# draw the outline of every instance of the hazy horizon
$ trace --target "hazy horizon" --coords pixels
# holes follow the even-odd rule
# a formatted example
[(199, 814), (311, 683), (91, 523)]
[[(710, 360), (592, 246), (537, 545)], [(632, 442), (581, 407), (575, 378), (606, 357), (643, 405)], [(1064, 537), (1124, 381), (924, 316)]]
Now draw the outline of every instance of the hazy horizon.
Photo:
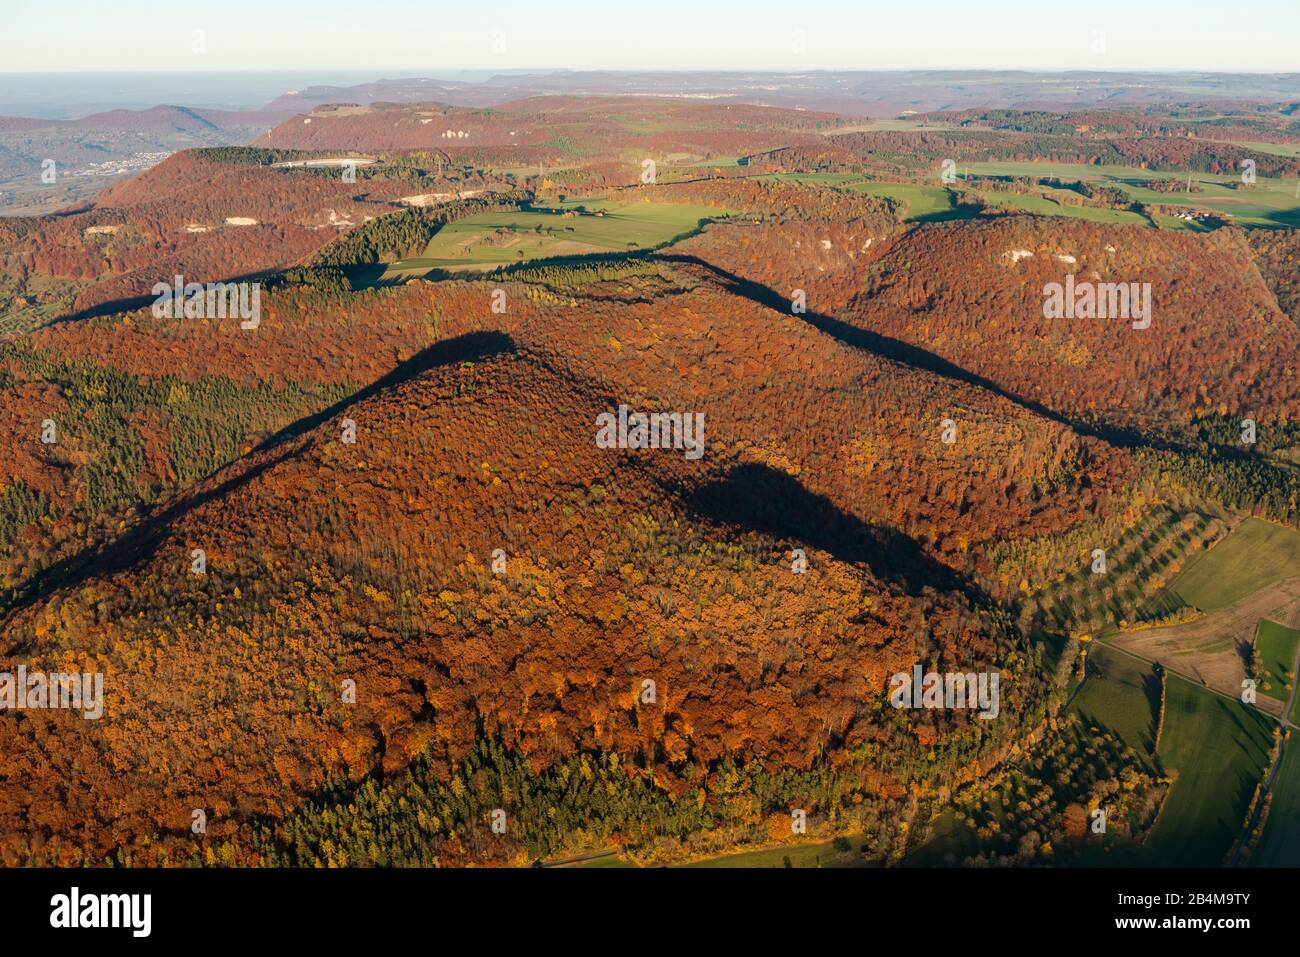
[[(1179, 86), (1189, 97), (1242, 96), (1241, 90), (1213, 93), (1205, 81), (1258, 77), (1271, 82), (1250, 91), (1251, 100), (1286, 100), (1300, 95), (1300, 71), (1247, 71), (1080, 69), (805, 69), (592, 69), (504, 66), (492, 69), (440, 69), (396, 68), (345, 70), (332, 68), (265, 70), (246, 69), (206, 70), (0, 71), (0, 115), (48, 119), (76, 119), (96, 113), (120, 109), (141, 110), (164, 104), (196, 109), (257, 110), (288, 92), (323, 86), (350, 87), (379, 82), (405, 83), (420, 82), (485, 85), (499, 78), (505, 91), (510, 78), (540, 77), (579, 78), (695, 76), (704, 80), (691, 88), (699, 93), (737, 89), (706, 81), (740, 77), (759, 77), (795, 81), (802, 77), (873, 76), (884, 78), (914, 77), (920, 82), (937, 77), (974, 78), (1020, 76), (1026, 78), (1072, 77), (1084, 83), (1119, 76), (1188, 80)], [(646, 84), (625, 89), (609, 88), (583, 90), (590, 95), (665, 95), (662, 89)], [(575, 93), (573, 85), (554, 92)], [(746, 92), (761, 94), (764, 90), (752, 87)]]
[(742, 17), (727, 9), (667, 0), (654, 7), (605, 5), (579, 0), (539, 9), (516, 0), (458, 11), (451, 29), (425, 7), (408, 0), (391, 0), (378, 20), (343, 0), (267, 5), (244, 0), (204, 1), (173, 9), (142, 0), (124, 0), (111, 6), (70, 0), (54, 25), (45, 7), (22, 7), (8, 12), (9, 27), (0, 38), (0, 60), (13, 72), (55, 72), (72, 64), (82, 71), (129, 71), (164, 60), (178, 70), (309, 70), (326, 61), (337, 70), (392, 70), (395, 62), (417, 71), (537, 69), (701, 70), (1014, 69), (1035, 71), (1080, 69), (1235, 72), (1291, 72), (1296, 68), (1292, 38), (1300, 32), (1300, 5), (1266, 0), (1233, 17), (1207, 2), (1144, 9), (1118, 0), (1098, 0), (1083, 12), (1016, 0), (987, 11), (952, 0), (934, 0), (925, 7), (853, 5), (825, 0), (811, 0), (796, 9), (763, 0), (749, 5)]

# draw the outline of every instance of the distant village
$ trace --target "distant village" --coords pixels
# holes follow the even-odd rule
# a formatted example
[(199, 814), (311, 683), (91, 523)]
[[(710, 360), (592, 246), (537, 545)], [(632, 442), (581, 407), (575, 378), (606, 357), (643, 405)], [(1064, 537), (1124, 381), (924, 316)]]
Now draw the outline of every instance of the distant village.
[(139, 172), (149, 169), (171, 156), (174, 151), (139, 152), (130, 156), (92, 164), (69, 172), (68, 176), (107, 177)]

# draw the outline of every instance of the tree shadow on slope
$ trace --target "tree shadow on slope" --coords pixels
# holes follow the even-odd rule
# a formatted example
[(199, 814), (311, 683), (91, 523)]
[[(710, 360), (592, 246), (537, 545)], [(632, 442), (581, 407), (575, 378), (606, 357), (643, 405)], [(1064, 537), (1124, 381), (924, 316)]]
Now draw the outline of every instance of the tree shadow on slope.
[(917, 345), (823, 314), (810, 311), (800, 314), (790, 313), (790, 299), (772, 289), (732, 273), (696, 256), (680, 254), (659, 254), (658, 260), (705, 270), (728, 291), (786, 315), (793, 315), (847, 346), (891, 360), (907, 366), (975, 386), (1044, 418), (1083, 434), (1100, 438), (1114, 445), (1127, 448), (1146, 447), (1186, 452), (1184, 447), (1124, 427), (1078, 421), (1039, 403), (1009, 391), (993, 381)]
[[(129, 297), (122, 297), (82, 308), (53, 318), (42, 324), (39, 329), (48, 329), (84, 320), (134, 312), (151, 306), (158, 301), (159, 296), (152, 294)], [(230, 286), (244, 283), (261, 282), (263, 291), (275, 282), (281, 274), (282, 270), (268, 269), (237, 275), (216, 281)], [(167, 278), (159, 282), (170, 282), (171, 276)], [(195, 320), (176, 320), (182, 322)]]
[(831, 500), (804, 487), (798, 480), (784, 472), (760, 463), (747, 463), (731, 469), (724, 477), (693, 489), (677, 490), (691, 511), (718, 525), (739, 527), (775, 538), (789, 540), (826, 552), (842, 562), (866, 566), (877, 579), (899, 586), (912, 596), (928, 587), (944, 591), (958, 591), (974, 601), (987, 600), (982, 591), (959, 573), (928, 555), (914, 539), (899, 531), (881, 525), (866, 523), (839, 508)]
[(493, 330), (468, 333), (438, 342), (422, 350), (364, 388), (326, 408), (296, 421), (270, 436), (257, 447), (258, 451), (265, 450), (320, 426), (353, 405), (419, 376), (435, 368), (467, 362), (479, 362), (493, 357), (516, 353), (516, 346), (510, 335)]
[[(213, 482), (213, 475), (201, 481), (197, 490), (179, 493), (158, 509), (105, 546), (89, 546), (48, 566), (8, 594), (0, 593), (0, 634), (20, 609), (44, 600), (60, 588), (78, 586), (93, 576), (110, 575), (135, 567), (155, 552), (174, 523), (190, 510), (236, 491), (294, 454), (295, 447), (287, 447), (255, 464), (239, 459), (220, 470), (234, 473), (221, 481)], [(328, 408), (293, 423), (260, 444), (253, 454), (269, 451), (307, 433), (353, 405), (436, 368), (515, 352), (515, 345), (510, 336), (496, 331), (471, 333), (437, 343), (425, 349), (368, 386)]]

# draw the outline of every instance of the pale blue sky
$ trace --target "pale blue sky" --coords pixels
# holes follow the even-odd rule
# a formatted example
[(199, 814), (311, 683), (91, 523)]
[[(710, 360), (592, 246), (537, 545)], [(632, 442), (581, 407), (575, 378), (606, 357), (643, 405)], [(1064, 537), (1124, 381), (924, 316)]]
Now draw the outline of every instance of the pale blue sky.
[[(141, 70), (377, 70), (387, 75), (466, 69), (894, 69), (973, 68), (1252, 71), (1300, 71), (1300, 0), (1232, 3), (1091, 0), (1076, 5), (1040, 0), (927, 0), (881, 3), (863, 0), (733, 1), (723, 0), (603, 0), (599, 2), (476, 2), (317, 0), (63, 0), (55, 4), (0, 0), (0, 71)], [(795, 53), (793, 37), (801, 29), (806, 35), (806, 53)], [(195, 30), (203, 31), (207, 52), (192, 52)], [(1093, 31), (1104, 32), (1104, 52), (1098, 51)], [(505, 40), (494, 51), (494, 30)]]

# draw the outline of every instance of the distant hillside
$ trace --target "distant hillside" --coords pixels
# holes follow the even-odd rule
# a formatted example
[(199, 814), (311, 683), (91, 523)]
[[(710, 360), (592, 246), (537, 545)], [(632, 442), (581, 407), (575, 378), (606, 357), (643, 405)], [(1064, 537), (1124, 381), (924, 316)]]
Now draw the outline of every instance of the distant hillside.
[[(92, 114), (76, 120), (52, 120), (0, 117), (0, 212), (0, 216), (49, 211), (88, 199), (105, 186), (155, 165), (169, 153), (194, 147), (238, 145), (249, 142), (286, 118), (286, 112), (235, 112), (171, 106), (159, 106), (142, 110), (116, 110)], [(48, 160), (55, 163), (56, 182), (46, 184), (41, 178)]]
[(611, 144), (632, 158), (684, 151), (726, 156), (769, 149), (796, 139), (813, 139), (819, 129), (848, 122), (831, 114), (753, 106), (674, 101), (642, 97), (537, 97), (508, 102), (492, 109), (471, 109), (435, 104), (406, 105), (378, 103), (365, 106), (346, 104), (319, 106), (307, 115), (290, 118), (256, 141), (256, 145), (303, 149), (415, 149), (436, 146), (457, 155), (489, 150), (507, 163), (512, 150), (541, 149), (551, 165), (607, 153)]
[[(1295, 422), (1300, 406), (1288, 343), (1298, 334), (1295, 322), (1280, 310), (1240, 230), (1202, 236), (1034, 217), (1008, 217), (969, 224), (938, 224), (915, 229), (891, 248), (870, 271), (870, 284), (842, 314), (852, 324), (929, 351), (960, 368), (973, 370), (1009, 393), (1073, 419), (1166, 434), (1185, 433), (1199, 417), (1215, 414), (1272, 423)], [(1069, 274), (1082, 283), (1150, 283), (1151, 327), (1137, 330), (1124, 318), (1045, 318), (1045, 285), (1063, 284)]]
[(481, 177), (449, 169), (443, 178), (413, 179), (411, 170), (398, 167), (347, 184), (338, 169), (273, 168), (260, 153), (233, 151), (188, 151), (174, 156), (134, 178), (106, 189), (96, 197), (93, 208), (75, 215), (0, 222), (0, 235), (8, 240), (0, 251), (0, 329), (30, 327), (46, 320), (140, 306), (155, 284), (181, 274), (189, 281), (213, 282), (272, 272), (296, 265), (347, 231), (406, 208), (399, 199), (437, 189), (482, 192), (493, 184)]

